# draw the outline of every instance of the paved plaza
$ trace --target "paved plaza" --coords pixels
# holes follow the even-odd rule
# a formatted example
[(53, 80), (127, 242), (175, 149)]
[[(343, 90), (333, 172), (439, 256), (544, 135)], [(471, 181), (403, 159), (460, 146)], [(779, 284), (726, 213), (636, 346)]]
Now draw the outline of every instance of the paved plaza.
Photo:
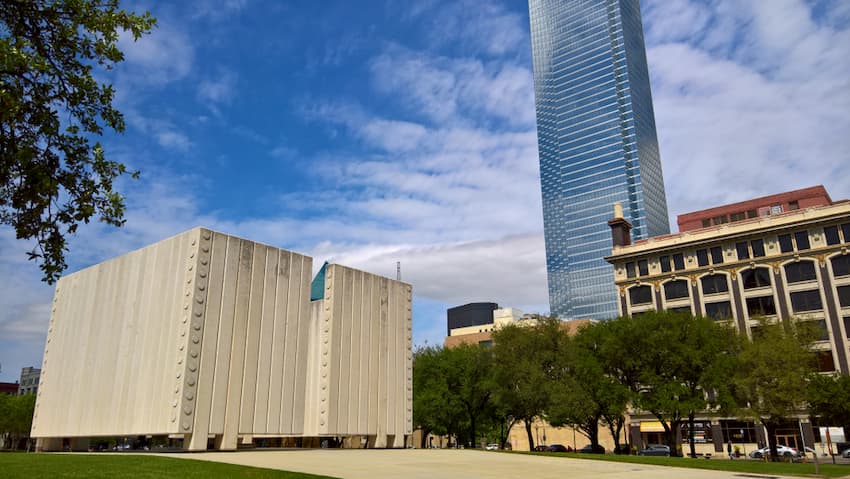
[(320, 450), (295, 450), (212, 452), (189, 454), (169, 454), (173, 457), (212, 461), (325, 475), (349, 479), (512, 479), (564, 479), (598, 478), (613, 479), (687, 478), (698, 479), (740, 479), (744, 477), (766, 479), (779, 477), (774, 475), (743, 475), (739, 473), (642, 465), (567, 458), (462, 450), (431, 450), (423, 449), (389, 450), (324, 449)]

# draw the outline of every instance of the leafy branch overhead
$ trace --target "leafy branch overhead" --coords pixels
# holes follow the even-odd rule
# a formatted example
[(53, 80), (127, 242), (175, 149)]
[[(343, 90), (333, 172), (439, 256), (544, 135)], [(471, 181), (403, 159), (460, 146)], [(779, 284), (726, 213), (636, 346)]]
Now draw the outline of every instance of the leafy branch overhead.
[(108, 129), (121, 132), (126, 128), (122, 114), (112, 106), (115, 92), (112, 85), (98, 82), (94, 75), (112, 68), (124, 58), (117, 45), (120, 32), (129, 32), (135, 41), (155, 27), (155, 20), (148, 12), (138, 15), (120, 9), (118, 0), (11, 0), (0, 2), (0, 224), (13, 227), (18, 239), (35, 240), (35, 246), (28, 254), (30, 259), (38, 261), (46, 282), (54, 283), (66, 267), (67, 236), (75, 233), (80, 223), (87, 223), (93, 218), (115, 226), (124, 225), (124, 198), (112, 188), (115, 179), (128, 172), (135, 179), (139, 172), (129, 172), (124, 164), (109, 160), (101, 144), (93, 139)]

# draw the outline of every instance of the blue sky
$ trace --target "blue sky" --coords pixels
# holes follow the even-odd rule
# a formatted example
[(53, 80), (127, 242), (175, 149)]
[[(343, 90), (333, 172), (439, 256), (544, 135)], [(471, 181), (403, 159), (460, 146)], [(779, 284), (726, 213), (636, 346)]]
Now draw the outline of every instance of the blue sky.
[[(127, 61), (102, 79), (116, 84), (116, 105), (126, 114), (127, 132), (103, 139), (109, 155), (143, 172), (140, 180), (120, 182), (127, 199), (127, 225), (117, 230), (97, 224), (87, 225), (72, 241), (68, 259), (73, 271), (200, 225), (311, 255), (319, 266), (325, 259), (391, 276), (401, 260), (403, 279), (414, 285), (414, 342), (439, 343), (445, 333), (445, 308), (471, 301), (492, 301), (534, 312), (547, 312), (547, 304), (527, 4), (516, 0), (435, 0), (327, 1), (190, 0), (126, 6), (150, 11), (160, 20), (156, 32), (136, 43), (121, 39)], [(757, 0), (645, 0), (642, 5), (658, 131), (672, 225), (676, 214), (785, 190), (823, 183), (835, 199), (850, 197), (850, 3), (845, 1)], [(40, 365), (53, 288), (40, 283), (37, 266), (25, 259), (29, 245), (16, 240), (9, 228), (0, 228), (0, 381), (16, 380), (22, 366)]]

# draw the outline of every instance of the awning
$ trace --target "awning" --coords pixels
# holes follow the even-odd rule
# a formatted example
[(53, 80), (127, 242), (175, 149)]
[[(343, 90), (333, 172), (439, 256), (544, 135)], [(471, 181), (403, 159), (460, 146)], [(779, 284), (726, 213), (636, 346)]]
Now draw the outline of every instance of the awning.
[(660, 421), (645, 421), (640, 423), (640, 432), (665, 432), (664, 427)]

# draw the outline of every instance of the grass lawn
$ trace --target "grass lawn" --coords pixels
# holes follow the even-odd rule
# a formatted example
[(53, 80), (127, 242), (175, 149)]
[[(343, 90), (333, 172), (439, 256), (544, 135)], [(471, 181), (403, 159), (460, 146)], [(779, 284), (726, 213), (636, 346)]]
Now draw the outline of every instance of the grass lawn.
[(829, 459), (820, 457), (820, 476), (815, 475), (815, 465), (811, 463), (776, 463), (746, 460), (714, 460), (667, 457), (660, 457), (582, 454), (572, 453), (519, 452), (525, 454), (556, 456), (577, 459), (610, 461), (617, 462), (690, 468), (737, 472), (752, 474), (772, 474), (792, 476), (831, 477), (841, 477), (850, 475), (850, 466), (843, 465), (823, 464)]
[(7, 478), (121, 478), (191, 478), (208, 479), (222, 477), (285, 479), (301, 479), (328, 478), (323, 476), (233, 465), (188, 459), (177, 459), (148, 454), (101, 453), (101, 454), (0, 453), (0, 476)]

